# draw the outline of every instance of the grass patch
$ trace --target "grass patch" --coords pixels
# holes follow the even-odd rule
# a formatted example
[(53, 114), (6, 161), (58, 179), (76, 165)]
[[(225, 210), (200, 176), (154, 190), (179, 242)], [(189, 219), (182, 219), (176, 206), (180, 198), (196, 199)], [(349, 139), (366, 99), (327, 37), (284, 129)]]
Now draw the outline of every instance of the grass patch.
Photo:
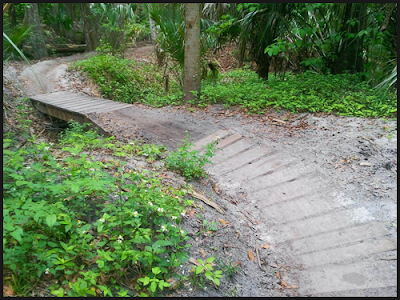
[(361, 80), (358, 74), (321, 75), (309, 72), (287, 77), (285, 81), (272, 77), (266, 82), (260, 79), (256, 73), (250, 70), (238, 69), (221, 75), (219, 81), (207, 80), (203, 82), (201, 100), (196, 104), (204, 106), (210, 103), (222, 103), (228, 106), (240, 105), (252, 113), (262, 113), (270, 107), (288, 110), (292, 112), (324, 112), (347, 116), (370, 117), (394, 117), (397, 113), (397, 98), (395, 94), (376, 90)]

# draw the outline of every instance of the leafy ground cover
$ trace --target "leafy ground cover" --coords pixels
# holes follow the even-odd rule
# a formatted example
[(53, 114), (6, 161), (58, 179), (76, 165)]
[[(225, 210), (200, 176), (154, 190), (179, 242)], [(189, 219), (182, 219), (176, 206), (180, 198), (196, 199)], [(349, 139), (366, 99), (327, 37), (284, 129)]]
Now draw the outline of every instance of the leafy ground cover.
[[(345, 116), (368, 117), (394, 117), (397, 113), (397, 96), (393, 93), (373, 88), (361, 80), (361, 74), (351, 74), (325, 75), (309, 72), (293, 75), (289, 73), (284, 76), (271, 76), (268, 81), (261, 80), (253, 70), (245, 69), (236, 69), (219, 75), (218, 79), (209, 78), (203, 81), (200, 99), (191, 102), (191, 104), (203, 107), (213, 103), (222, 103), (226, 106), (240, 106), (250, 113), (263, 114), (268, 108), (283, 109), (292, 112), (320, 112), (333, 113)], [(162, 74), (149, 64), (136, 62), (126, 59), (122, 59), (117, 56), (105, 55), (101, 54), (75, 64), (75, 68), (84, 72), (98, 84), (104, 97), (119, 101), (131, 103), (138, 101), (154, 106), (175, 105), (183, 104), (177, 83), (172, 83), (170, 92), (165, 92), (162, 87)]]
[(360, 75), (354, 74), (322, 75), (309, 72), (293, 75), (285, 76), (285, 80), (272, 76), (267, 82), (260, 79), (256, 73), (250, 70), (242, 69), (237, 69), (221, 75), (218, 81), (207, 80), (203, 84), (200, 105), (211, 103), (223, 103), (227, 106), (240, 105), (252, 113), (262, 113), (270, 107), (287, 110), (291, 112), (322, 112), (335, 113), (339, 115), (365, 117), (387, 117), (394, 116), (397, 112), (397, 102), (396, 95), (376, 90), (361, 81)]
[(103, 54), (98, 54), (86, 60), (79, 61), (70, 67), (86, 73), (90, 78), (94, 80), (99, 87), (101, 93), (106, 98), (127, 103), (143, 102), (153, 106), (161, 106), (169, 104), (178, 104), (182, 94), (176, 82), (172, 80), (168, 83), (170, 88), (167, 93), (163, 87), (165, 83), (162, 73), (162, 71), (151, 65), (143, 62), (138, 62), (127, 59), (123, 59), (117, 55)]
[[(150, 161), (166, 153), (164, 148), (153, 145), (144, 145), (138, 142), (123, 143), (111, 137), (105, 138), (79, 124), (72, 122), (70, 127), (60, 135), (59, 142), (54, 144), (40, 141), (32, 135), (24, 146), (17, 146), (11, 135), (6, 135), (3, 142), (3, 278), (16, 295), (28, 295), (34, 290), (43, 289), (56, 296), (138, 296), (158, 295), (170, 287), (171, 283), (189, 279), (178, 274), (179, 267), (189, 260), (186, 249), (191, 246), (185, 242), (189, 238), (180, 225), (188, 207), (193, 206), (193, 201), (188, 198), (187, 191), (162, 184), (158, 173), (133, 170), (117, 157), (146, 156)], [(198, 266), (193, 271), (194, 278), (201, 278), (218, 287), (223, 272), (213, 269), (213, 256), (205, 260), (197, 262)], [(95, 159), (93, 153), (101, 152), (111, 154), (115, 158), (104, 162)]]

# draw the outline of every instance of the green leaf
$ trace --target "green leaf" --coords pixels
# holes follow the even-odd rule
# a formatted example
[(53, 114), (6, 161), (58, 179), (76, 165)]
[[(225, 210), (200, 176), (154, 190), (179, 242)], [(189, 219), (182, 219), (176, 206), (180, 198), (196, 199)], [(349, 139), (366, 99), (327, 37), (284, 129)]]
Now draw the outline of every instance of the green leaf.
[(21, 236), (23, 233), (23, 229), (21, 228), (17, 228), (16, 230), (9, 234), (13, 237), (20, 243), (21, 243), (22, 239), (21, 240)]
[(214, 261), (215, 259), (215, 257), (210, 257), (207, 259), (207, 263), (210, 263)]
[(106, 263), (102, 260), (96, 260), (96, 264), (97, 263), (99, 268), (103, 268), (105, 264)]
[(72, 224), (69, 224), (65, 226), (65, 232), (67, 232), (72, 228)]
[(171, 245), (173, 245), (173, 243), (171, 241), (159, 240), (154, 243), (153, 242), (152, 248), (155, 250), (159, 248), (159, 247), (163, 247)]
[(152, 283), (151, 281), (150, 290), (154, 293), (155, 292), (157, 287), (157, 284), (154, 280)]
[(62, 287), (61, 287), (57, 290), (53, 290), (51, 293), (56, 296), (59, 297), (64, 297), (64, 291)]
[(204, 271), (204, 267), (202, 266), (197, 266), (195, 272), (197, 274), (199, 274), (203, 272)]
[(138, 279), (138, 281), (142, 282), (145, 287), (148, 283), (149, 285), (150, 279), (147, 275), (146, 277)]
[(220, 284), (220, 280), (217, 278), (216, 279), (215, 277), (214, 282), (218, 287)]
[(63, 250), (67, 250), (68, 249), (68, 245), (61, 241), (60, 242), (61, 246), (65, 249)]
[(156, 275), (160, 273), (161, 273), (161, 269), (158, 267), (154, 267), (153, 269), (152, 267), (152, 272)]
[(158, 284), (158, 285), (161, 291), (162, 289), (163, 291), (164, 285), (164, 280), (160, 280)]
[(213, 275), (211, 271), (206, 271), (204, 275), (205, 275), (205, 277), (211, 281), (213, 280), (212, 275)]
[(54, 248), (59, 246), (58, 245), (58, 244), (55, 243), (51, 241), (49, 241), (48, 244), (50, 246)]
[(57, 219), (57, 216), (53, 214), (52, 215), (48, 215), (46, 218), (46, 223), (51, 229), (55, 223)]

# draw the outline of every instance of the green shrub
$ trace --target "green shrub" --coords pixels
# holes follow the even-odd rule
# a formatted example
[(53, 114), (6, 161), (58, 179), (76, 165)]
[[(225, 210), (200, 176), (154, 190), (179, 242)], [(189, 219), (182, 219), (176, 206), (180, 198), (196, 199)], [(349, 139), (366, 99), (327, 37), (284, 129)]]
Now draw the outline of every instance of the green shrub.
[(180, 101), (182, 92), (178, 90), (178, 86), (175, 81), (170, 80), (169, 86), (171, 87), (170, 92), (165, 92), (164, 87), (164, 80), (161, 74), (161, 71), (149, 64), (136, 62), (128, 59), (123, 59), (117, 55), (114, 56), (107, 52), (109, 49), (105, 46), (101, 49), (101, 54), (96, 55), (88, 59), (77, 62), (71, 67), (86, 73), (98, 85), (103, 96), (109, 99), (127, 103), (141, 102), (156, 106), (161, 106), (167, 104), (177, 104), (177, 97)]
[(212, 162), (208, 159), (213, 156), (216, 149), (216, 144), (218, 143), (218, 139), (215, 143), (208, 143), (206, 147), (206, 151), (201, 156), (197, 150), (190, 151), (193, 144), (190, 140), (190, 136), (188, 134), (186, 138), (183, 142), (178, 149), (169, 153), (165, 159), (167, 168), (178, 172), (188, 180), (204, 177), (207, 176), (203, 168), (205, 164)]

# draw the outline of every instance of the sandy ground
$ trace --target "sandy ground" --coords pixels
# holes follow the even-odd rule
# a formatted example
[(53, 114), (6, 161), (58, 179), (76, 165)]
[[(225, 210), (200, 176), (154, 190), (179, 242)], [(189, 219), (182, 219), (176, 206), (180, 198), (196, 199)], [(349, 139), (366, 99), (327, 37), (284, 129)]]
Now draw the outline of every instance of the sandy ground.
[[(287, 152), (333, 179), (355, 201), (364, 203), (377, 221), (383, 222), (397, 234), (397, 120), (371, 119), (318, 114), (293, 114), (282, 112), (270, 111), (258, 116), (250, 116), (239, 109), (225, 109), (220, 105), (214, 105), (204, 109), (193, 108), (193, 113), (186, 107), (173, 107), (153, 108), (138, 104), (132, 109), (96, 116), (98, 122), (102, 123), (107, 130), (118, 138), (125, 140), (141, 139), (151, 142), (164, 144), (173, 150), (185, 135), (185, 130), (189, 130), (194, 141), (214, 132), (219, 128), (231, 129), (242, 135), (267, 144), (279, 152)], [(205, 290), (187, 285), (175, 296), (298, 296), (295, 288), (279, 289), (280, 277), (277, 273), (290, 272), (290, 266), (286, 265), (285, 258), (278, 256), (272, 249), (260, 249), (262, 271), (257, 263), (249, 260), (248, 249), (254, 249), (256, 238), (252, 225), (245, 216), (240, 216), (230, 198), (220, 197), (213, 188), (212, 181), (203, 180), (192, 184), (226, 209), (227, 215), (222, 215), (203, 203), (184, 222), (185, 229), (193, 236), (190, 252), (193, 257), (200, 258), (204, 255), (217, 257), (221, 267), (230, 263), (240, 265), (240, 272), (231, 278), (224, 278), (219, 289), (209, 287)], [(83, 54), (41, 62), (34, 65), (36, 72), (44, 82), (44, 90), (48, 92), (61, 90), (78, 91), (91, 95), (96, 95), (96, 89), (79, 74), (67, 72), (67, 62), (84, 58)], [(22, 68), (20, 64), (9, 64), (3, 70), (3, 80), (18, 82), (25, 86), (25, 93), (29, 95), (42, 92), (34, 82), (28, 68)], [(201, 223), (203, 218), (219, 223), (217, 232), (212, 234), (201, 232)], [(179, 121), (179, 128), (169, 128), (171, 119)], [(189, 264), (182, 267), (182, 274), (187, 274), (190, 268)], [(14, 93), (3, 84), (3, 89), (10, 97)], [(221, 224), (218, 219), (227, 220), (228, 224)], [(151, 123), (154, 118), (159, 120), (158, 124)], [(153, 167), (142, 162), (143, 167)], [(236, 195), (238, 202), (242, 195)]]

